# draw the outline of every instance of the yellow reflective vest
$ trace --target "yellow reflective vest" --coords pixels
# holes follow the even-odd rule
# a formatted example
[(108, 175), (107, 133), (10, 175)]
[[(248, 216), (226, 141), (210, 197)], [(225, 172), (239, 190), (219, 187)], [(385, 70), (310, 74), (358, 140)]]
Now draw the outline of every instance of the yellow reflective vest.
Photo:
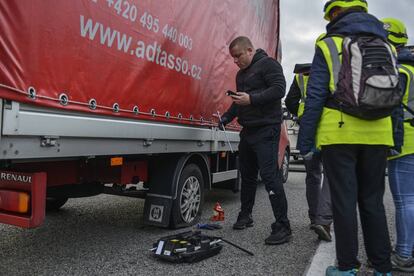
[[(316, 146), (319, 148), (324, 145), (343, 144), (357, 144), (394, 146), (391, 116), (376, 120), (363, 120), (331, 108), (324, 107), (317, 129), (316, 140)], [(339, 71), (342, 63), (342, 55), (338, 54), (342, 52), (342, 45), (343, 37), (328, 37), (316, 43), (316, 45), (322, 52), (329, 70), (330, 75), (329, 90), (332, 94), (336, 91), (336, 87), (338, 80)], [(341, 121), (345, 123), (340, 127), (339, 123)]]
[(301, 99), (299, 104), (298, 113), (298, 117), (301, 118), (303, 114), (304, 110), (306, 95), (308, 79), (309, 79), (309, 75), (307, 73), (307, 75), (299, 73), (300, 74), (296, 74), (295, 79), (297, 83), (301, 93)]
[[(409, 121), (414, 118), (414, 116), (408, 110), (404, 108), (404, 137), (402, 149), (401, 154), (396, 156), (392, 156), (390, 159), (398, 158), (410, 154), (414, 154), (414, 128)], [(412, 110), (414, 110), (414, 66), (410, 65), (401, 64), (399, 67), (399, 72), (405, 75), (407, 80), (403, 99), (403, 103), (407, 106)]]

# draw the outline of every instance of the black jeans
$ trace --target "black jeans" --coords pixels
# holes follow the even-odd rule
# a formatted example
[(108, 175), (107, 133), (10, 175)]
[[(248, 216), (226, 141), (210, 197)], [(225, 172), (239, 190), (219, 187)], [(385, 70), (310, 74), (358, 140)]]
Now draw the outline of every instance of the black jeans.
[(383, 273), (391, 271), (390, 255), (391, 249), (389, 236), (383, 201), (385, 186), (385, 174), (387, 150), (386, 146), (368, 145), (331, 145), (322, 147), (322, 155), (323, 165), (328, 178), (331, 191), (331, 195), (336, 243), (336, 252), (340, 271), (357, 268), (360, 264), (357, 259), (358, 251), (358, 227), (356, 207), (358, 203), (365, 248), (368, 258), (376, 270)]
[(287, 216), (287, 201), (282, 182), (279, 176), (278, 161), (278, 148), (280, 136), (280, 125), (271, 126), (267, 126), (255, 128), (244, 128), (240, 134), (239, 152), (240, 170), (242, 179), (241, 190), (241, 215), (246, 215), (251, 214), (254, 204), (257, 185), (258, 172), (260, 169), (260, 175), (267, 191), (269, 196), (276, 222), (290, 228), (289, 222)]

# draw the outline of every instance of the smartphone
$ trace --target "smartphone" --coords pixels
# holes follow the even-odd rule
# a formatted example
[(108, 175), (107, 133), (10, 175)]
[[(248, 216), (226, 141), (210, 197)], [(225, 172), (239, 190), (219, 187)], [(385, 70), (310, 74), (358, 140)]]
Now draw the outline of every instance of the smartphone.
[(227, 96), (233, 96), (231, 95), (236, 96), (237, 96), (237, 93), (230, 90), (227, 90), (226, 93)]

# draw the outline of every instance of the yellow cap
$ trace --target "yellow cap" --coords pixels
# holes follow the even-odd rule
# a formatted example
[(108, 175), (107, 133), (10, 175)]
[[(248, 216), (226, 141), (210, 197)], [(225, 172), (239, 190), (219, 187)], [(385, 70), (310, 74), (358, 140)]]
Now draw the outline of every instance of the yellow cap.
[(406, 28), (404, 24), (404, 23), (397, 19), (393, 18), (385, 18), (381, 20), (384, 24), (384, 28), (388, 33), (388, 39), (392, 44), (397, 45), (406, 45), (408, 41), (408, 38)]
[(336, 7), (342, 8), (361, 7), (366, 12), (368, 12), (368, 4), (366, 0), (331, 0), (326, 3), (324, 7), (324, 14), (325, 12), (324, 19), (325, 19), (329, 21), (331, 20), (329, 15), (330, 15), (331, 10)]

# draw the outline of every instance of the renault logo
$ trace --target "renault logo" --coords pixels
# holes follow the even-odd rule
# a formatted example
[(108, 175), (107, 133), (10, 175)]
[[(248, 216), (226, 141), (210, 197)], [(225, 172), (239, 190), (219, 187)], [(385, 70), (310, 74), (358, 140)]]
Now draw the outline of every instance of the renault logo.
[(149, 220), (151, 221), (162, 222), (162, 218), (164, 206), (156, 205), (151, 205), (150, 211), (149, 214)]

